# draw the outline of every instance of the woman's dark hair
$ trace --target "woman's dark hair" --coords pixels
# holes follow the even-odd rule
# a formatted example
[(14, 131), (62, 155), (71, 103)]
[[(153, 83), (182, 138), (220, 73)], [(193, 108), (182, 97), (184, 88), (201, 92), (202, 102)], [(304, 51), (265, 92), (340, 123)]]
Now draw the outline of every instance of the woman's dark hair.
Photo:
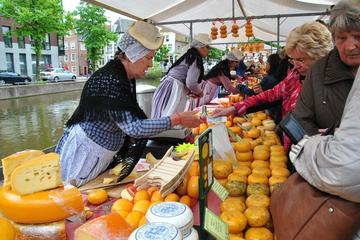
[(278, 55), (280, 54), (272, 54), (268, 57), (267, 62), (270, 66), (269, 73), (267, 74), (272, 75), (274, 75), (276, 71), (278, 68), (279, 64), (281, 60), (280, 56)]
[(204, 80), (209, 80), (207, 79), (213, 78), (219, 76), (223, 74), (224, 75), (230, 79), (231, 79), (230, 69), (229, 64), (229, 60), (226, 59), (219, 62), (204, 76)]
[(204, 71), (203, 60), (199, 53), (198, 53), (197, 49), (192, 47), (193, 48), (188, 49), (186, 53), (179, 58), (169, 69), (167, 73), (168, 74), (171, 69), (178, 65), (184, 60), (185, 60), (185, 63), (189, 65), (188, 66), (192, 65), (194, 62), (195, 60), (197, 66), (200, 70), (200, 75), (198, 81), (199, 84), (202, 80), (204, 76)]
[(293, 68), (293, 65), (289, 62), (289, 58), (287, 55), (285, 58), (281, 60), (274, 74), (274, 76), (280, 83), (287, 75), (289, 70)]

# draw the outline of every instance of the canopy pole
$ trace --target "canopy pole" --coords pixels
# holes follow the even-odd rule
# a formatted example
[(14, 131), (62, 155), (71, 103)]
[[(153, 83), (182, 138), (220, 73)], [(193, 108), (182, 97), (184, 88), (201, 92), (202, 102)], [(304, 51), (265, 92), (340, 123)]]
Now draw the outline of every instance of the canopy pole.
[(280, 16), (278, 16), (277, 19), (277, 45), (280, 46)]
[(194, 23), (190, 22), (190, 44), (193, 40), (193, 24)]
[(235, 0), (232, 0), (232, 17), (235, 18)]

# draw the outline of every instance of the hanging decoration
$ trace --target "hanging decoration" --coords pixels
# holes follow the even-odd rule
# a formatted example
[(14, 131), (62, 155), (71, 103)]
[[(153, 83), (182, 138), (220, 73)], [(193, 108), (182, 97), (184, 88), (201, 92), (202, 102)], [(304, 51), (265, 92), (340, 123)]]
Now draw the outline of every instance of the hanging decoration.
[(245, 25), (245, 33), (246, 37), (250, 38), (251, 37), (253, 36), (253, 26), (251, 22), (251, 19), (248, 19)]
[(213, 40), (217, 39), (218, 32), (218, 28), (216, 27), (216, 23), (214, 22), (212, 23), (211, 32), (211, 39)]
[(221, 21), (222, 25), (220, 27), (220, 37), (222, 38), (226, 38), (227, 36), (227, 27), (223, 21)]
[(239, 36), (238, 32), (240, 27), (238, 25), (236, 22), (235, 18), (233, 21), (234, 21), (234, 22), (231, 29), (232, 33), (232, 36), (235, 37), (239, 37)]

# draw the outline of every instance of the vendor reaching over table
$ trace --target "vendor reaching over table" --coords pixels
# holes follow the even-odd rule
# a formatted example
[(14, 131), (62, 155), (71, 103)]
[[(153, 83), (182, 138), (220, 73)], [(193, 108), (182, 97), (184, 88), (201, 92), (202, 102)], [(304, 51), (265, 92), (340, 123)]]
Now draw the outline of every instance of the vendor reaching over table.
[(205, 75), (204, 79), (201, 84), (200, 87), (203, 93), (203, 97), (199, 98), (194, 98), (190, 100), (190, 106), (188, 110), (191, 110), (197, 107), (208, 104), (212, 100), (215, 98), (218, 92), (221, 85), (223, 85), (226, 90), (231, 93), (235, 94), (240, 92), (236, 88), (232, 86), (231, 80), (231, 76), (230, 71), (235, 70), (243, 56), (239, 49), (235, 49), (227, 54), (226, 58), (218, 63)]
[[(140, 78), (144, 76), (147, 69), (151, 67), (155, 51), (163, 44), (163, 38), (156, 27), (143, 21), (138, 21), (131, 26), (121, 39), (118, 46), (120, 50), (116, 57), (92, 75), (86, 83), (82, 92), (79, 105), (67, 123), (63, 135), (56, 148), (56, 152), (60, 154), (63, 181), (78, 186), (82, 185), (95, 178), (106, 169), (113, 160), (116, 153), (125, 161), (126, 170), (129, 174), (142, 154), (147, 142), (146, 138), (159, 133), (177, 125), (182, 125), (186, 127), (194, 127), (200, 124), (199, 118), (194, 112), (182, 113), (174, 113), (173, 115), (157, 119), (148, 119), (137, 103), (135, 78)], [(130, 148), (130, 142), (134, 143)]]
[(191, 43), (190, 47), (184, 55), (182, 56), (171, 66), (166, 75), (161, 81), (160, 85), (154, 93), (152, 104), (152, 117), (156, 118), (170, 115), (177, 112), (183, 112), (186, 108), (186, 104), (189, 96), (196, 98), (202, 97), (203, 95), (202, 89), (200, 88), (200, 84), (204, 76), (203, 57), (207, 56), (209, 51), (210, 37), (206, 34), (202, 34), (202, 33), (195, 36), (195, 40)]

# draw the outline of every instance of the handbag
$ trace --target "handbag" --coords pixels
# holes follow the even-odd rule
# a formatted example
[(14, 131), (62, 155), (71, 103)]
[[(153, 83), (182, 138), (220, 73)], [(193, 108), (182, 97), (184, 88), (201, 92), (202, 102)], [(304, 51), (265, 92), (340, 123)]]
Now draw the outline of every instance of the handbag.
[(355, 234), (360, 228), (360, 204), (345, 200), (333, 195), (322, 192), (317, 189), (304, 180), (298, 173), (293, 173), (286, 182), (272, 193), (270, 209), (272, 215), (275, 234), (278, 240), (353, 240)]
[(279, 126), (283, 132), (287, 135), (293, 144), (297, 144), (306, 134), (306, 133), (304, 129), (301, 125), (296, 119), (291, 112), (279, 123)]

